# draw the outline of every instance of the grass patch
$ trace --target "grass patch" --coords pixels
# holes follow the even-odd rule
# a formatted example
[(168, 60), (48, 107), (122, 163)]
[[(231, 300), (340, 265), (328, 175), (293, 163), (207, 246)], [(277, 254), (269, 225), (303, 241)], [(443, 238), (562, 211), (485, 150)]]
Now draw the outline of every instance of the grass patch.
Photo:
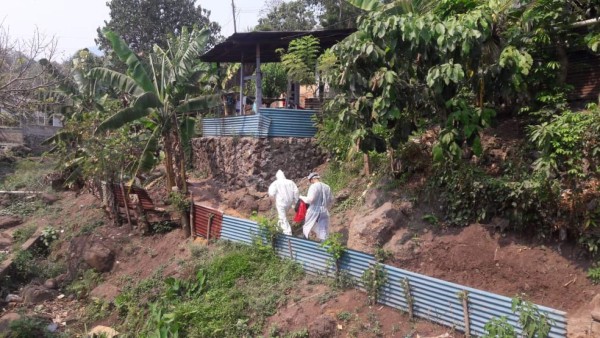
[(103, 219), (99, 219), (85, 224), (79, 229), (79, 234), (81, 235), (85, 235), (93, 233), (95, 229), (103, 225), (104, 223)]
[(34, 234), (37, 229), (37, 225), (35, 224), (30, 224), (21, 227), (17, 229), (13, 232), (14, 246), (19, 246), (21, 245), (30, 238)]
[(285, 294), (303, 275), (301, 268), (295, 263), (282, 260), (272, 253), (258, 250), (254, 247), (238, 245), (225, 242), (217, 242), (211, 249), (196, 258), (195, 277), (190, 279), (176, 279), (172, 278), (162, 281), (160, 274), (134, 285), (128, 284), (116, 299), (115, 304), (123, 322), (120, 332), (129, 332), (144, 335), (161, 331), (174, 335), (196, 337), (231, 337), (254, 336), (262, 334), (264, 325), (268, 317), (274, 314), (279, 306), (287, 301)]
[(41, 319), (33, 317), (23, 317), (10, 323), (8, 332), (2, 334), (3, 337), (20, 338), (26, 338), (33, 337), (46, 338), (59, 337), (59, 334), (50, 332), (47, 327), (49, 323), (44, 321)]
[(72, 282), (67, 288), (67, 292), (72, 294), (76, 296), (77, 298), (82, 299), (88, 296), (92, 289), (96, 287), (102, 280), (101, 275), (92, 269), (88, 269), (81, 273), (79, 277)]
[(42, 202), (38, 200), (28, 200), (18, 199), (20, 200), (15, 200), (9, 205), (0, 210), (0, 215), (9, 216), (19, 216), (24, 217), (33, 215), (36, 211), (40, 209), (44, 206)]
[(14, 166), (14, 172), (0, 181), (0, 188), (3, 190), (28, 190), (43, 191), (48, 190), (48, 187), (44, 184), (43, 179), (45, 176), (53, 171), (54, 165), (51, 161), (45, 160), (38, 160), (24, 159), (17, 162)]
[(332, 163), (322, 172), (323, 182), (329, 185), (333, 192), (337, 192), (346, 188), (350, 185), (351, 181), (360, 174), (360, 167), (355, 163)]

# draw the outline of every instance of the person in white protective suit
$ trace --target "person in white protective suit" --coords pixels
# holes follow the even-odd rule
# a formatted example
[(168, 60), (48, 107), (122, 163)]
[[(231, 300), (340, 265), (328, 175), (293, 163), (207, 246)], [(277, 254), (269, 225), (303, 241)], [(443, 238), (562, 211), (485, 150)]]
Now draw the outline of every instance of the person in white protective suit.
[(308, 177), (311, 184), (308, 191), (307, 196), (299, 196), (303, 201), (309, 205), (306, 215), (303, 230), (304, 235), (307, 239), (311, 231), (314, 231), (320, 241), (327, 239), (329, 232), (329, 214), (328, 209), (333, 205), (333, 197), (330, 186), (320, 181), (320, 176), (316, 173), (311, 173)]
[(298, 200), (299, 196), (299, 192), (298, 188), (294, 182), (286, 178), (284, 174), (281, 170), (278, 170), (276, 174), (276, 180), (269, 186), (268, 195), (275, 199), (279, 220), (278, 223), (285, 235), (292, 235), (291, 227), (287, 219), (287, 212)]

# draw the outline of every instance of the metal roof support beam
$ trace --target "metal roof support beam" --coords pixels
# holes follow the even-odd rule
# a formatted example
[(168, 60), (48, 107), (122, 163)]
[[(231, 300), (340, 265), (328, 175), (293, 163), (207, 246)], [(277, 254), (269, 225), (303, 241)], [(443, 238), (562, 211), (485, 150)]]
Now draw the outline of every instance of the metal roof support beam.
[(256, 98), (255, 102), (256, 106), (256, 113), (258, 114), (260, 113), (260, 109), (262, 105), (262, 79), (260, 55), (260, 44), (256, 44)]
[(239, 94), (240, 92), (239, 101), (239, 115), (245, 115), (245, 107), (244, 109), (245, 101), (243, 100), (244, 96), (243, 94), (244, 80), (244, 56), (242, 52), (241, 56), (240, 71), (240, 83)]

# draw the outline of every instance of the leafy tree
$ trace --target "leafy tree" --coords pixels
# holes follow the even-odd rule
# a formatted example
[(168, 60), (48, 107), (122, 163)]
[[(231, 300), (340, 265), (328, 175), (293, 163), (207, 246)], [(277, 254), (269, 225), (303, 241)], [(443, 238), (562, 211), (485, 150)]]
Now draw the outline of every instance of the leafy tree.
[(110, 20), (104, 22), (104, 27), (97, 29), (98, 35), (96, 42), (101, 50), (110, 51), (111, 43), (103, 34), (104, 30), (112, 31), (128, 42), (128, 46), (137, 54), (143, 53), (145, 55), (151, 53), (155, 44), (164, 49), (168, 47), (167, 43), (170, 36), (179, 36), (184, 26), (191, 27), (196, 26), (209, 29), (210, 35), (207, 46), (214, 45), (220, 37), (220, 26), (215, 22), (210, 22), (210, 12), (196, 5), (196, 0), (113, 0), (106, 3), (110, 10)]
[(46, 68), (40, 66), (37, 61), (42, 57), (52, 61), (57, 41), (53, 38), (49, 39), (36, 30), (30, 39), (15, 39), (9, 35), (9, 30), (0, 20), (0, 121), (6, 124), (18, 124), (21, 118), (29, 116), (32, 111), (37, 111), (43, 106), (51, 106), (50, 102), (45, 102), (39, 95), (39, 90), (52, 88), (56, 84), (56, 80), (48, 75)]
[(568, 37), (566, 29), (578, 16), (559, 0), (528, 1), (524, 6), (517, 6), (515, 1), (466, 0), (462, 1), (396, 1), (388, 4), (375, 0), (347, 0), (368, 13), (361, 18), (357, 32), (334, 47), (325, 67), (327, 80), (338, 93), (326, 108), (330, 119), (337, 122), (337, 134), (350, 135), (363, 152), (399, 147), (423, 121), (438, 123), (442, 128), (438, 144), (434, 149), (434, 158), (460, 158), (464, 148), (469, 147), (478, 155), (482, 150), (480, 135), (498, 111), (514, 112), (529, 106), (539, 89), (550, 88), (549, 84), (559, 77), (561, 67), (558, 53), (551, 53), (550, 45), (557, 45)]
[(265, 98), (278, 98), (282, 94), (286, 92), (287, 88), (287, 74), (284, 68), (281, 63), (269, 63), (261, 66), (262, 80), (262, 92)]
[(303, 31), (315, 29), (316, 21), (314, 13), (304, 0), (296, 0), (288, 2), (284, 2), (283, 0), (272, 0), (267, 5), (268, 11), (259, 18), (258, 24), (254, 29), (258, 31)]
[(315, 72), (317, 63), (317, 59), (320, 51), (319, 40), (311, 35), (309, 35), (291, 41), (287, 50), (287, 51), (281, 49), (277, 51), (281, 54), (281, 63), (288, 76), (289, 80), (297, 82), (301, 84), (314, 84), (315, 80)]
[[(138, 167), (138, 162), (144, 149), (143, 147), (150, 134), (140, 127), (131, 129), (123, 128), (100, 135), (94, 135), (94, 131), (100, 123), (121, 108), (121, 102), (109, 97), (108, 89), (89, 76), (91, 69), (102, 65), (102, 60), (92, 54), (85, 48), (76, 53), (65, 65), (63, 70), (44, 59), (39, 62), (58, 83), (56, 89), (43, 93), (47, 101), (61, 103), (64, 119), (64, 128), (44, 142), (53, 146), (51, 151), (59, 157), (59, 169), (68, 175), (65, 184), (69, 185), (84, 181), (101, 196), (103, 204), (111, 213), (115, 225), (118, 220), (118, 215), (110, 187), (113, 183), (133, 174)], [(65, 75), (64, 69), (69, 70)]]
[(319, 21), (320, 26), (327, 29), (356, 28), (359, 15), (364, 14), (364, 10), (350, 4), (345, 0), (305, 0), (307, 4), (313, 8)]
[[(144, 168), (153, 162), (156, 143), (161, 142), (164, 152), (164, 163), (166, 171), (166, 186), (169, 193), (175, 186), (183, 194), (187, 194), (184, 152), (182, 141), (190, 138), (185, 134), (194, 128), (183, 128), (182, 125), (190, 125), (188, 118), (179, 118), (181, 113), (203, 110), (220, 105), (220, 95), (201, 95), (193, 98), (189, 95), (199, 95), (197, 80), (209, 71), (207, 65), (198, 62), (197, 58), (208, 42), (210, 33), (207, 29), (189, 31), (184, 26), (179, 37), (168, 42), (170, 49), (164, 50), (156, 44), (153, 53), (149, 55), (149, 64), (144, 64), (119, 36), (109, 31), (105, 32), (105, 37), (109, 40), (119, 59), (127, 64), (128, 71), (124, 74), (105, 68), (95, 68), (90, 73), (92, 77), (105, 81), (115, 90), (128, 94), (133, 98), (131, 105), (108, 118), (97, 127), (96, 134), (120, 128), (130, 122), (140, 121), (151, 134), (147, 141), (138, 168)], [(189, 235), (189, 227), (183, 222), (184, 231)]]

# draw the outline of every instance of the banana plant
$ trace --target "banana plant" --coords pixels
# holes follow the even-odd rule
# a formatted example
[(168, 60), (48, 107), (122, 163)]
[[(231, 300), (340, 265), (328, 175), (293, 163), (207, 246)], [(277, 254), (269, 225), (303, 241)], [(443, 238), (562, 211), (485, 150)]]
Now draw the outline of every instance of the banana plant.
[(166, 187), (169, 192), (176, 186), (184, 195), (187, 191), (185, 179), (185, 162), (182, 141), (182, 125), (186, 125), (185, 130), (189, 130), (189, 120), (180, 117), (183, 113), (206, 110), (220, 105), (220, 96), (216, 94), (212, 95), (200, 95), (197, 82), (208, 70), (208, 66), (197, 61), (208, 41), (210, 33), (207, 29), (189, 31), (184, 26), (180, 36), (169, 42), (168, 48), (164, 50), (156, 45), (145, 63), (129, 48), (126, 42), (113, 32), (105, 30), (104, 35), (110, 43), (117, 56), (127, 65), (127, 71), (122, 73), (103, 67), (91, 69), (90, 76), (104, 82), (116, 91), (131, 98), (131, 104), (108, 118), (97, 127), (96, 134), (119, 128), (133, 121), (138, 121), (151, 132), (144, 151), (143, 159), (139, 161), (141, 167), (150, 162), (153, 155), (153, 145), (160, 141), (164, 151), (164, 163), (166, 171)]

